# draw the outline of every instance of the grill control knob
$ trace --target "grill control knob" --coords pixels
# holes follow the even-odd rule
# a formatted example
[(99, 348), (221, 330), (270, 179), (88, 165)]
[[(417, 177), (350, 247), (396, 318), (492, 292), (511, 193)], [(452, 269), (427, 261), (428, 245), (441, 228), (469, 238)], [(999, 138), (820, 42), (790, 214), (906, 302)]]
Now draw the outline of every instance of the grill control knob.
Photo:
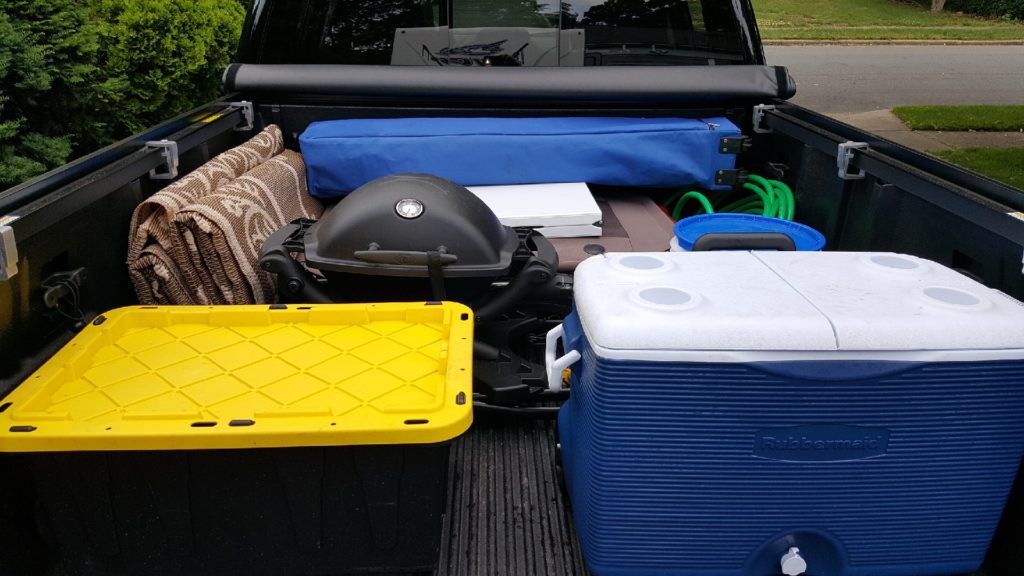
[(807, 568), (807, 563), (800, 554), (799, 548), (791, 547), (786, 554), (782, 556), (780, 561), (782, 574), (786, 576), (799, 576), (806, 572)]

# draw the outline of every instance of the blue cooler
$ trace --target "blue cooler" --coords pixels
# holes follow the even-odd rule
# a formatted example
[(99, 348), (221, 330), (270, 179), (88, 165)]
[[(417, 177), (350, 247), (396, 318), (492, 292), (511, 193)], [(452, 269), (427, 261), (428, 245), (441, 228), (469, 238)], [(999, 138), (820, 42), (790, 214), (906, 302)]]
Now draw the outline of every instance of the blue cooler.
[[(558, 417), (565, 477), (585, 560), (595, 576), (798, 576), (918, 576), (968, 573), (981, 566), (1024, 451), (1024, 306), (936, 263), (895, 253), (737, 252), (609, 254), (588, 259), (576, 270), (575, 311), (548, 338), (549, 385), (560, 388), (564, 367), (571, 367), (571, 396)], [(557, 338), (564, 339), (565, 356), (554, 358)]]

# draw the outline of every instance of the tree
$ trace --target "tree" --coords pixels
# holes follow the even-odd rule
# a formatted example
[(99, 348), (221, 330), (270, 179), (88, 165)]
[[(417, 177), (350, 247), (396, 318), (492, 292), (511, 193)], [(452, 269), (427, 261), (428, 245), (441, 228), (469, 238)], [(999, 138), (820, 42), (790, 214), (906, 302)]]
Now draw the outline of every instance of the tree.
[(89, 82), (96, 71), (94, 63), (99, 44), (96, 27), (90, 22), (87, 10), (72, 0), (0, 0), (0, 131), (0, 189), (67, 162), (76, 143), (92, 129), (92, 120), (79, 113), (96, 101)]
[(659, 29), (673, 27), (685, 29), (693, 29), (690, 8), (687, 3), (674, 0), (607, 0), (589, 8), (583, 16), (582, 24), (589, 26), (633, 27)]
[(87, 0), (94, 16), (101, 22), (100, 33), (102, 45), (97, 58), (103, 70), (103, 77), (97, 79), (96, 89), (108, 122), (97, 135), (100, 142), (126, 136), (215, 98), (221, 92), (220, 75), (233, 58), (245, 13), (240, 3), (215, 0)]
[(946, 0), (932, 0), (931, 5), (931, 11), (935, 12), (943, 11)]
[(65, 163), (69, 158), (86, 153), (215, 98), (221, 92), (220, 75), (234, 55), (244, 15), (243, 3), (214, 0), (0, 0), (0, 190)]

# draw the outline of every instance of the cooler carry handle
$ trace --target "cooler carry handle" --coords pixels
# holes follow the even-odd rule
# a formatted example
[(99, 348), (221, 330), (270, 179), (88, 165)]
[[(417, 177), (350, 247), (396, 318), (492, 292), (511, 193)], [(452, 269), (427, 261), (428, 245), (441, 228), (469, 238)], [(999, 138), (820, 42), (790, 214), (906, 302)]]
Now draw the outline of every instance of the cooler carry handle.
[(796, 247), (793, 239), (788, 235), (783, 233), (763, 232), (745, 232), (741, 233), (711, 233), (700, 236), (694, 243), (691, 252), (725, 250), (764, 250), (795, 251)]
[(562, 375), (564, 370), (581, 359), (580, 351), (574, 350), (567, 351), (566, 354), (556, 359), (557, 342), (564, 336), (564, 326), (560, 324), (549, 331), (546, 336), (545, 357), (545, 364), (549, 388), (551, 391), (558, 392), (562, 390)]

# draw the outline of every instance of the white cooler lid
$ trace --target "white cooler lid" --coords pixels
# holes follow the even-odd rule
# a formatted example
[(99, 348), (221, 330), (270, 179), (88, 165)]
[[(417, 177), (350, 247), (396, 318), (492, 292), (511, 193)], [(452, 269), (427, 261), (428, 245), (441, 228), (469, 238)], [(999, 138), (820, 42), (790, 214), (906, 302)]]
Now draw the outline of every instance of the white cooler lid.
[(818, 253), (814, 256), (797, 252), (760, 252), (751, 254), (769, 267), (825, 315), (834, 328), (839, 350), (968, 350), (1024, 348), (1024, 304), (937, 263), (913, 256), (887, 253)]
[[(1012, 352), (1009, 357), (1024, 357), (1024, 305), (939, 264), (910, 256), (884, 253), (796, 252), (613, 253), (588, 259), (576, 270), (574, 298), (587, 341), (604, 357), (657, 359), (658, 351), (847, 352), (902, 353), (901, 359), (914, 360), (906, 352), (999, 350)], [(708, 361), (727, 361), (736, 356), (707, 357)], [(925, 353), (921, 359), (942, 359)]]

